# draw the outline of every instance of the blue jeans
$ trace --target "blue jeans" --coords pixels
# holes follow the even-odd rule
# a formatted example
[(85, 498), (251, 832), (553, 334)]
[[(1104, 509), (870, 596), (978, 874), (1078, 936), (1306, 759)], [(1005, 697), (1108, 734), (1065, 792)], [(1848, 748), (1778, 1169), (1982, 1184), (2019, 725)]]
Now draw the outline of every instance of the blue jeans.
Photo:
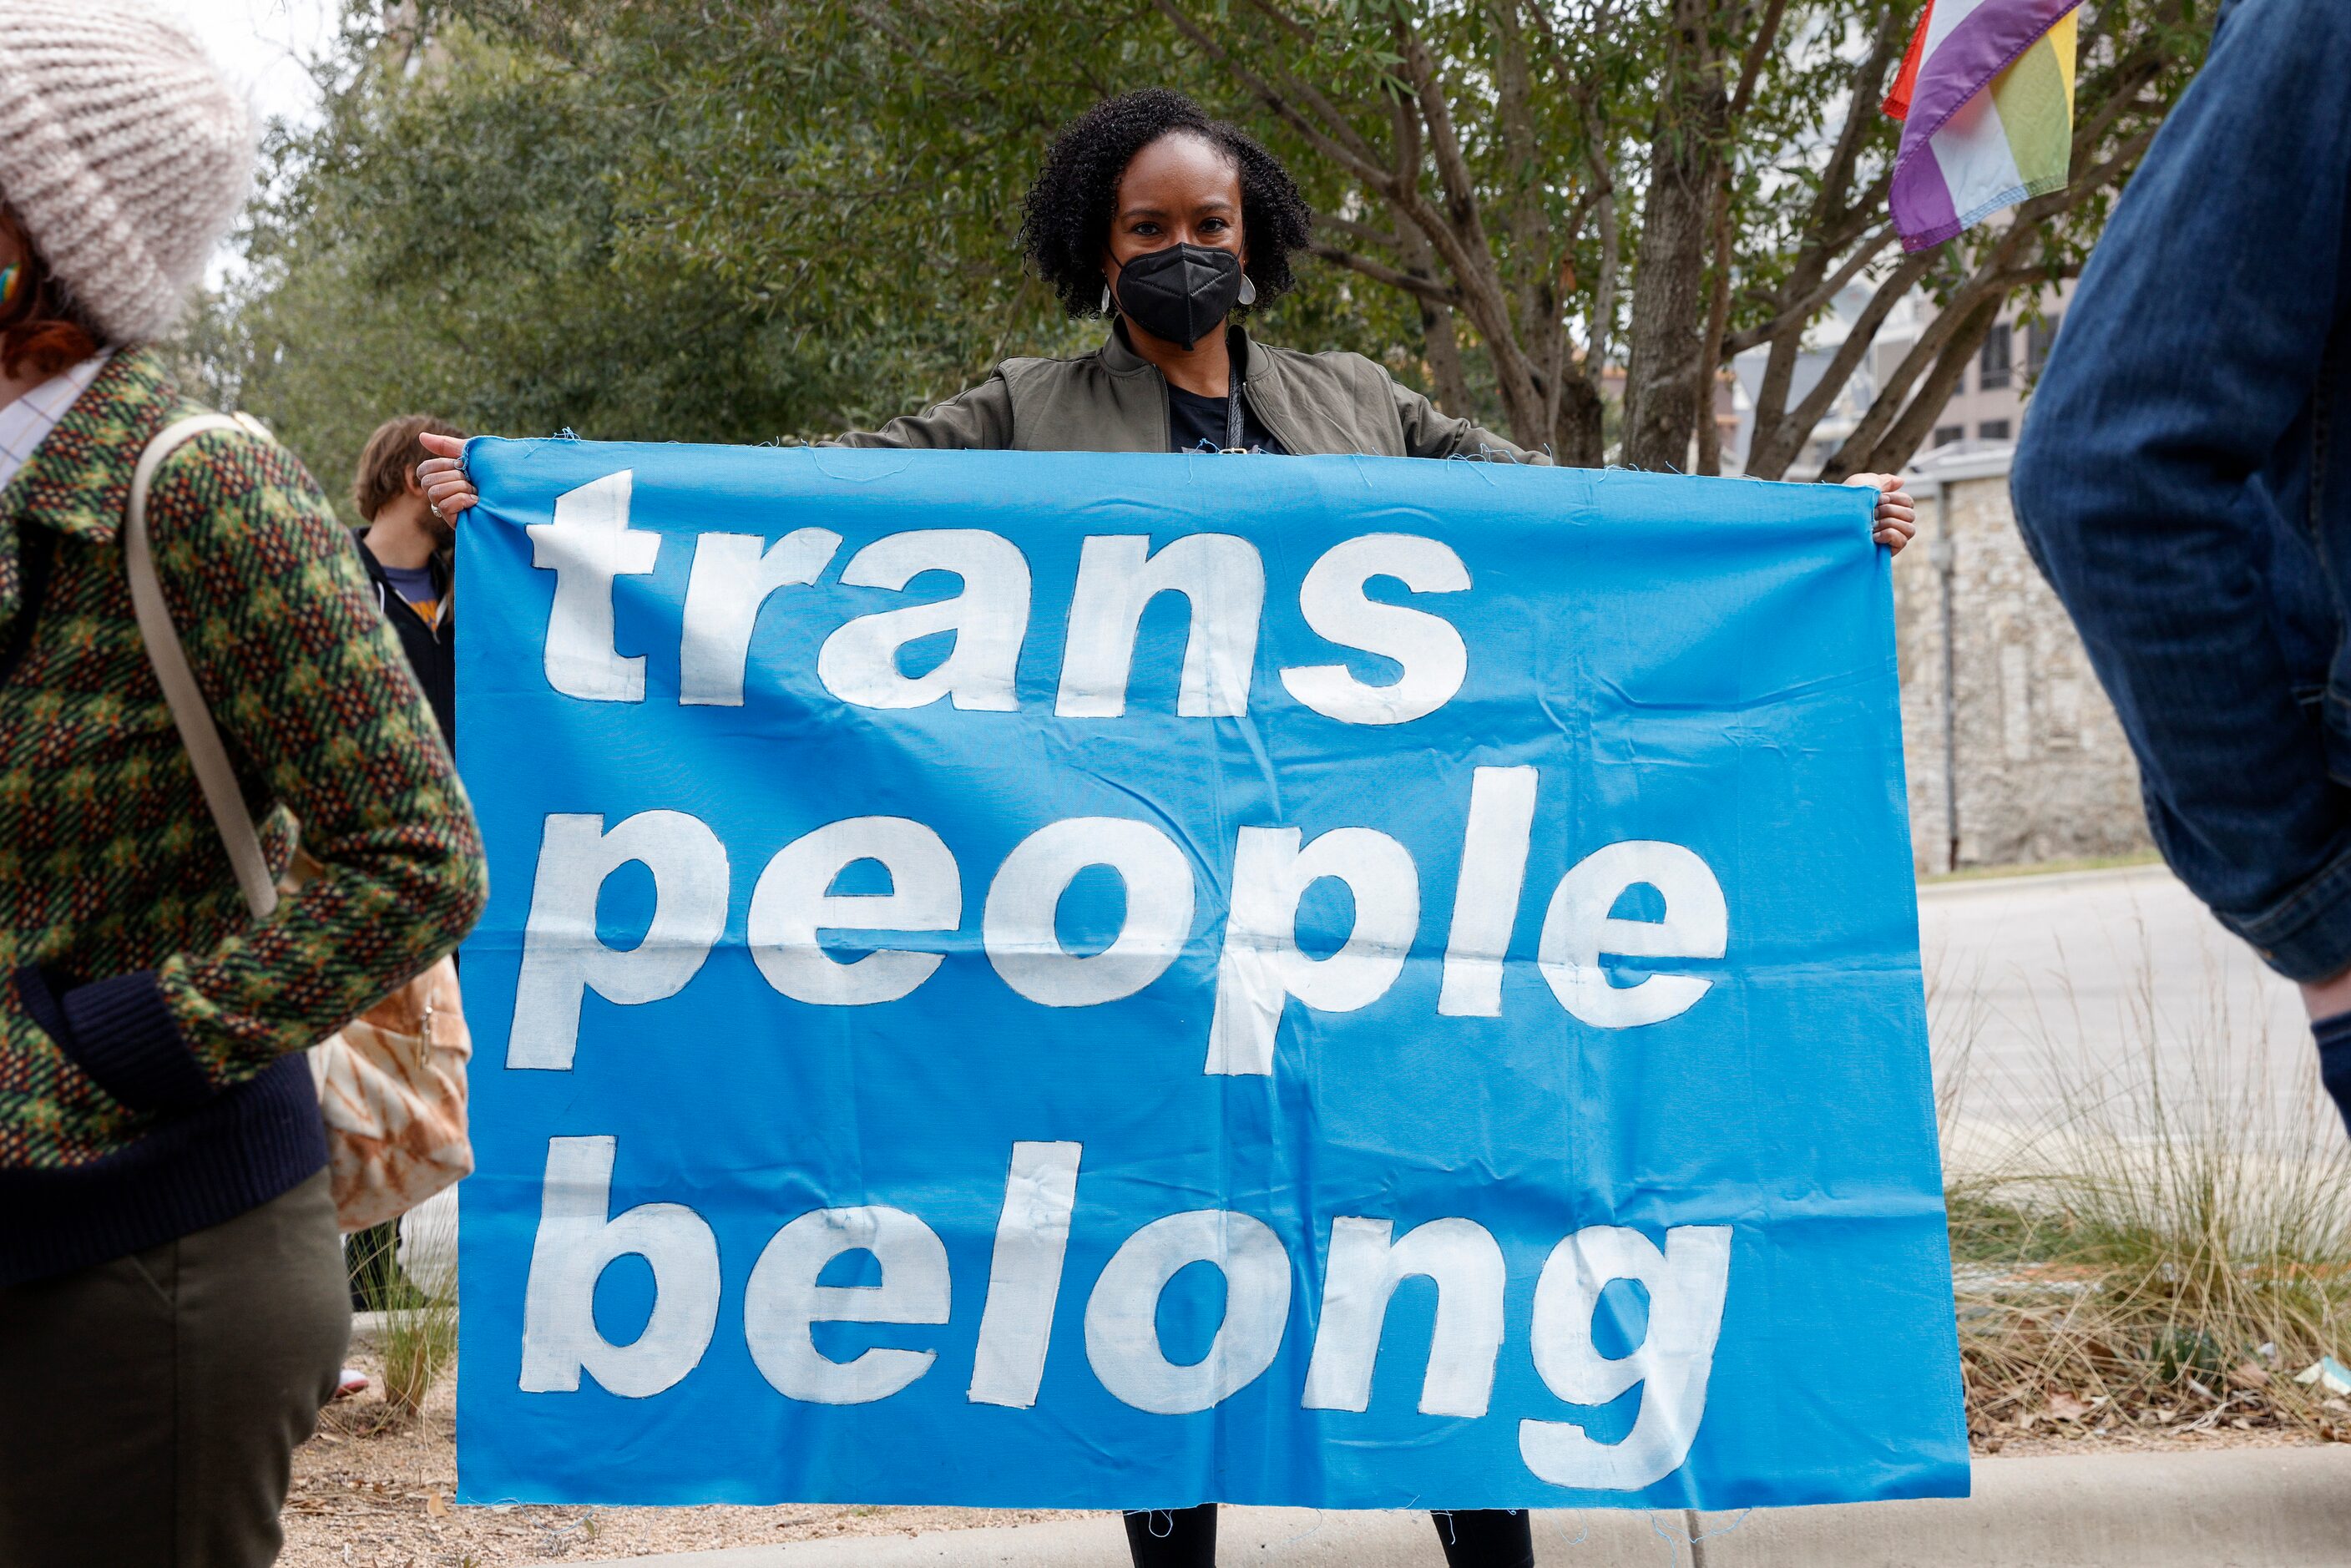
[(2012, 477), (2018, 523), (2037, 560), (2071, 613), (2138, 758), (2151, 832), (2171, 866), (2222, 920), (2289, 978), (2315, 981), (2351, 967), (2351, 485), (2339, 426), (2351, 403), (2351, 6), (2343, 0), (2237, 0), (2223, 9), (2208, 61), (2156, 140), (2092, 257), (2031, 406)]

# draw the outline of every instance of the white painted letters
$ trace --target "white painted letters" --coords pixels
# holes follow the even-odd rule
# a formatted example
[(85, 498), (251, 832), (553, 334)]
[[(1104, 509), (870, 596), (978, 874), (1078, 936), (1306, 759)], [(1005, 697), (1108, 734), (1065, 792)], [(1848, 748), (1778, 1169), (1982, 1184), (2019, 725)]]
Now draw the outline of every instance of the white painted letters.
[[(722, 1289), (717, 1250), (711, 1228), (693, 1209), (673, 1203), (644, 1204), (609, 1218), (609, 1195), (617, 1142), (611, 1136), (550, 1138), (542, 1191), (542, 1207), (526, 1284), (520, 1389), (528, 1393), (576, 1392), (583, 1369), (611, 1394), (630, 1398), (647, 1398), (674, 1385), (699, 1364), (714, 1333)], [(596, 1326), (593, 1307), (596, 1284), (609, 1263), (628, 1253), (643, 1256), (653, 1272), (655, 1301), (641, 1334), (628, 1345), (612, 1345)]]
[(761, 536), (705, 532), (697, 538), (683, 614), (681, 646), (681, 704), (686, 706), (742, 706), (749, 645), (761, 607), (778, 588), (812, 584), (839, 549), (841, 537), (826, 529), (808, 528), (795, 530), (765, 549)]
[(1484, 1228), (1466, 1218), (1442, 1218), (1423, 1223), (1392, 1244), (1389, 1220), (1341, 1217), (1333, 1221), (1319, 1324), (1302, 1401), (1305, 1407), (1363, 1411), (1369, 1406), (1374, 1364), (1391, 1297), (1401, 1281), (1416, 1275), (1431, 1278), (1438, 1287), (1438, 1304), (1418, 1409), (1425, 1414), (1476, 1417), (1486, 1414), (1503, 1333), (1505, 1264), (1499, 1247)]
[[(1290, 1283), (1288, 1256), (1270, 1227), (1250, 1216), (1222, 1210), (1196, 1210), (1167, 1216), (1142, 1227), (1122, 1245), (1100, 1275), (1088, 1303), (1084, 1324), (1088, 1360), (1104, 1388), (1129, 1406), (1159, 1414), (1186, 1414), (1211, 1408), (1263, 1374), (1279, 1354), (1290, 1310)], [(1178, 1271), (1199, 1260), (1213, 1263), (1226, 1275), (1226, 1312), (1207, 1354), (1197, 1363), (1183, 1366), (1167, 1360), (1159, 1340), (1155, 1319), (1161, 1294)]]
[[(512, 1069), (570, 1070), (586, 989), (620, 1005), (640, 1005), (674, 996), (697, 973), (725, 925), (730, 887), (726, 852), (711, 828), (683, 811), (655, 810), (636, 813), (605, 833), (599, 815), (558, 813), (547, 816), (526, 927), (507, 1063)], [(653, 873), (656, 907), (642, 940), (632, 949), (607, 948), (597, 933), (597, 906), (603, 883), (615, 870), (635, 860)]]
[[(1701, 1424), (1727, 1297), (1733, 1231), (1723, 1225), (1669, 1228), (1662, 1249), (1640, 1230), (1601, 1224), (1573, 1232), (1552, 1249), (1536, 1282), (1529, 1340), (1535, 1369), (1548, 1392), (1571, 1406), (1604, 1406), (1639, 1387), (1633, 1427), (1619, 1442), (1595, 1441), (1577, 1419), (1520, 1418), (1519, 1448), (1529, 1470), (1550, 1485), (1635, 1492), (1680, 1469)], [(654, 1202), (611, 1214), (613, 1136), (552, 1137), (526, 1287), (519, 1389), (537, 1394), (577, 1392), (583, 1372), (611, 1395), (646, 1399), (674, 1387), (704, 1361), (723, 1304), (718, 1248), (711, 1225), (684, 1205)], [(1155, 1218), (1130, 1234), (1095, 1280), (1083, 1313), (1084, 1356), (1097, 1381), (1120, 1402), (1157, 1415), (1209, 1410), (1261, 1377), (1280, 1354), (1294, 1292), (1290, 1255), (1267, 1223), (1235, 1210), (1195, 1209)], [(832, 1406), (869, 1404), (900, 1394), (935, 1365), (936, 1350), (875, 1346), (840, 1361), (818, 1348), (812, 1325), (828, 1322), (936, 1326), (949, 1323), (954, 1299), (946, 1246), (925, 1220), (894, 1206), (872, 1205), (804, 1212), (772, 1233), (746, 1281), (741, 1321), (750, 1358), (766, 1381), (789, 1399)], [(1430, 1220), (1395, 1239), (1391, 1219), (1341, 1216), (1333, 1221), (1302, 1408), (1364, 1413), (1392, 1299), (1400, 1283), (1417, 1275), (1436, 1283), (1437, 1306), (1416, 1407), (1425, 1415), (1477, 1420), (1489, 1415), (1504, 1332), (1506, 1260), (1486, 1228), (1462, 1217)], [(1025, 1409), (1037, 1406), (1051, 1344), (1083, 1150), (1073, 1141), (1013, 1144), (967, 1397), (975, 1404)], [(1204, 1355), (1188, 1364), (1171, 1360), (1158, 1334), (1161, 1298), (1179, 1272), (1205, 1261), (1224, 1275), (1225, 1309)], [(627, 1344), (612, 1344), (595, 1323), (597, 1282), (613, 1260), (633, 1253), (649, 1264), (655, 1294), (643, 1331)], [(1646, 1322), (1624, 1356), (1604, 1355), (1594, 1334), (1609, 1285), (1634, 1281), (1646, 1295)], [(870, 1252), (879, 1282), (833, 1287), (818, 1282), (836, 1258)]]
[(1531, 844), (1539, 772), (1531, 767), (1476, 768), (1437, 1009), (1443, 1016), (1499, 1017), (1502, 1009), (1501, 987), (1505, 960), (1517, 915)]
[[(832, 1361), (815, 1346), (810, 1327), (819, 1322), (935, 1325), (949, 1322), (950, 1283), (947, 1254), (937, 1234), (920, 1219), (898, 1208), (872, 1206), (822, 1210), (802, 1215), (779, 1228), (761, 1253), (745, 1290), (745, 1331), (752, 1359), (768, 1383), (789, 1398), (829, 1405), (867, 1404), (895, 1394), (923, 1375), (935, 1359), (936, 1352), (872, 1347), (846, 1362)], [(823, 1286), (817, 1282), (826, 1265), (842, 1253), (870, 1251), (881, 1271), (881, 1283), (870, 1286)]]
[[(1009, 987), (1033, 1002), (1057, 1008), (1092, 1006), (1134, 995), (1158, 978), (1182, 952), (1193, 922), (1195, 889), (1191, 865), (1180, 846), (1148, 823), (1116, 818), (1074, 818), (1054, 822), (1026, 838), (1006, 860), (990, 886), (983, 920), (983, 945), (990, 962)], [(1059, 902), (1079, 872), (1093, 864), (1113, 867), (1124, 883), (1124, 915), (1115, 941), (1100, 953), (1083, 956), (1067, 953), (1055, 932)]]
[[(963, 578), (963, 591), (947, 600), (856, 617), (832, 632), (820, 650), (817, 674), (827, 689), (845, 703), (878, 709), (919, 708), (947, 695), (956, 709), (1011, 712), (1018, 706), (1014, 683), (1029, 611), (1030, 573), (1020, 549), (998, 535), (975, 529), (927, 529), (887, 535), (857, 552), (839, 580), (845, 586), (902, 590), (920, 573), (944, 570)], [(955, 632), (954, 647), (944, 660), (923, 675), (909, 678), (898, 667), (899, 653), (908, 643), (942, 632)]]
[(1147, 603), (1160, 592), (1179, 591), (1190, 605), (1191, 621), (1176, 711), (1183, 716), (1236, 716), (1247, 712), (1264, 594), (1264, 570), (1256, 546), (1234, 536), (1208, 533), (1184, 536), (1152, 554), (1145, 536), (1090, 536), (1083, 541), (1055, 711), (1060, 716), (1106, 717), (1124, 714), (1135, 640)]
[[(1603, 954), (1644, 958), (1721, 958), (1727, 948), (1729, 915), (1720, 884), (1704, 861), (1684, 846), (1656, 841), (1625, 841), (1604, 847), (1571, 869), (1556, 889), (1545, 919), (1539, 952), (1539, 967), (1562, 1006), (1581, 1021), (1597, 1028), (1624, 1029), (1656, 1023), (1687, 1011), (1713, 984), (1698, 977), (1655, 974), (1628, 988), (1614, 986), (1598, 962)], [(1610, 911), (1626, 890), (1644, 884), (1654, 887), (1665, 899), (1665, 916), (1658, 922), (1611, 918)]]
[[(1683, 1464), (1703, 1416), (1708, 1379), (1727, 1292), (1732, 1234), (1728, 1226), (1682, 1227), (1668, 1229), (1664, 1250), (1636, 1229), (1603, 1226), (1576, 1231), (1555, 1246), (1538, 1280), (1531, 1343), (1538, 1374), (1554, 1395), (1572, 1405), (1604, 1406), (1640, 1383), (1640, 1406), (1632, 1431), (1617, 1444), (1596, 1443), (1576, 1422), (1523, 1419), (1519, 1428), (1521, 1457), (1534, 1475), (1555, 1485), (1599, 1490), (1636, 1490), (1656, 1483)], [(1616, 1280), (1637, 1281), (1648, 1295), (1646, 1332), (1637, 1347), (1623, 1358), (1604, 1358), (1593, 1344), (1593, 1325), (1605, 1286)]]
[(1429, 715), (1452, 698), (1467, 678), (1467, 646), (1451, 622), (1429, 612), (1373, 601), (1363, 591), (1373, 577), (1394, 577), (1416, 594), (1468, 591), (1472, 579), (1457, 553), (1441, 542), (1416, 536), (1384, 534), (1352, 538), (1330, 549), (1308, 572), (1300, 590), (1300, 608), (1310, 628), (1332, 643), (1385, 656), (1404, 666), (1400, 678), (1391, 685), (1375, 686), (1358, 681), (1344, 664), (1286, 668), (1281, 682), (1297, 700), (1324, 716), (1350, 724), (1385, 726), (1404, 723)]
[[(1408, 852), (1395, 838), (1364, 827), (1329, 831), (1301, 849), (1298, 828), (1244, 828), (1238, 832), (1230, 908), (1217, 975), (1207, 1063), (1207, 1073), (1270, 1074), (1277, 1030), (1288, 998), (1322, 1011), (1344, 1012), (1364, 1008), (1385, 992), (1401, 971), (1419, 923), (1418, 872)], [(1296, 934), (1298, 908), (1311, 885), (1327, 876), (1346, 883), (1354, 899), (1353, 925), (1340, 950), (1317, 959), (1299, 949)]]
[[(833, 958), (820, 946), (820, 933), (830, 928), (919, 933), (953, 931), (961, 920), (960, 869), (934, 829), (902, 817), (858, 817), (836, 821), (804, 835), (778, 852), (760, 875), (752, 895), (746, 931), (753, 959), (774, 989), (799, 1001), (831, 1006), (863, 1006), (893, 1001), (908, 995), (939, 967), (943, 954), (881, 948), (847, 963)], [(867, 858), (882, 862), (893, 881), (890, 894), (841, 894), (828, 891), (843, 868)]]
[(1060, 1288), (1082, 1150), (1079, 1143), (1014, 1143), (994, 1248), (968, 1398), (973, 1402), (1022, 1408), (1034, 1406), (1041, 1382)]
[(525, 530), (534, 545), (533, 566), (557, 572), (557, 583), (543, 650), (545, 677), (558, 693), (590, 700), (639, 703), (644, 699), (644, 656), (618, 654), (614, 641), (614, 579), (651, 572), (657, 559), (663, 535), (628, 528), (633, 473), (625, 469), (557, 497), (551, 523), (528, 525)]

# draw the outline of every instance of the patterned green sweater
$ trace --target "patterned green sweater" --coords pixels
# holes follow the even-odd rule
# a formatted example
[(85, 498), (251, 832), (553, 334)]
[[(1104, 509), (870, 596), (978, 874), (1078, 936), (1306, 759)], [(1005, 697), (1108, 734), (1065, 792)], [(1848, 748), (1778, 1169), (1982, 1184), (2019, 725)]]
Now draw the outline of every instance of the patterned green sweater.
[(278, 867), (296, 836), (324, 869), (258, 925), (252, 923), (145, 653), (131, 607), (120, 531), (132, 472), (147, 441), (171, 421), (195, 412), (150, 350), (117, 354), (0, 493), (0, 1286), (99, 1262), (230, 1218), (298, 1185), (324, 1163), (324, 1134), (302, 1051), (454, 946), (480, 912), (486, 883), (476, 831), (451, 765), (348, 538), (308, 474), (282, 447), (238, 431), (199, 435), (164, 465), (150, 496), (150, 529), (167, 601)]

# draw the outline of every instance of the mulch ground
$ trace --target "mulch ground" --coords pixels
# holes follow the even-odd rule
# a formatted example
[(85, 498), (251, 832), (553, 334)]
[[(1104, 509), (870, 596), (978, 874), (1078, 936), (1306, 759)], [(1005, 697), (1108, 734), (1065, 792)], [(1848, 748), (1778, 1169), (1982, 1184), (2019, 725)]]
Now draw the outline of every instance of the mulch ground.
[[(493, 1565), (579, 1563), (664, 1552), (758, 1545), (838, 1535), (909, 1534), (917, 1531), (1005, 1524), (1079, 1515), (1033, 1511), (810, 1506), (678, 1508), (455, 1507), (454, 1386), (445, 1378), (418, 1419), (396, 1420), (374, 1390), (324, 1411), (318, 1435), (296, 1453), (292, 1486), (283, 1515), (287, 1543), (279, 1563), (287, 1568), (483, 1568)], [(1123, 1538), (1114, 1517), (1103, 1515), (1105, 1562), (1123, 1554)], [(352, 1363), (375, 1376), (372, 1360), (361, 1354)]]
[[(455, 1507), (454, 1389), (445, 1379), (420, 1418), (397, 1421), (374, 1391), (325, 1411), (319, 1435), (298, 1451), (286, 1513), (286, 1568), (460, 1568), (589, 1562), (656, 1553), (757, 1545), (838, 1535), (882, 1535), (1085, 1516), (1045, 1511), (811, 1505), (684, 1508)], [(1975, 1452), (2020, 1455), (2310, 1445), (2328, 1440), (2301, 1425), (2207, 1423), (2197, 1410), (2158, 1407), (2126, 1416), (2062, 1396), (2027, 1419), (1980, 1424), (1973, 1435)], [(1123, 1559), (1123, 1542), (1114, 1518), (1101, 1514), (1105, 1563)], [(377, 1368), (362, 1354), (354, 1363), (373, 1375)]]

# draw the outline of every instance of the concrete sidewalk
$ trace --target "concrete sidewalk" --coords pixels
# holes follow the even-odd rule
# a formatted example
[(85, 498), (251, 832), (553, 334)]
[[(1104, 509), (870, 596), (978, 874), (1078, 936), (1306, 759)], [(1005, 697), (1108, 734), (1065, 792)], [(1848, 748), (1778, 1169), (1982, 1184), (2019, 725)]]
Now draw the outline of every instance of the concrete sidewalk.
[[(2351, 1447), (2238, 1449), (2191, 1455), (2125, 1455), (1977, 1459), (1973, 1499), (1698, 1515), (1700, 1540), (1690, 1543), (1691, 1516), (1679, 1512), (1541, 1512), (1536, 1519), (1537, 1558), (1545, 1568), (2329, 1568), (2351, 1563)], [(634, 1568), (799, 1568), (853, 1563), (860, 1567), (1114, 1568), (1127, 1561), (1118, 1521), (1107, 1517), (1013, 1528), (934, 1531), (910, 1537), (856, 1537), (630, 1560)], [(1443, 1559), (1425, 1513), (1322, 1513), (1307, 1509), (1233, 1508), (1223, 1511), (1219, 1561), (1293, 1568), (1437, 1568)]]

